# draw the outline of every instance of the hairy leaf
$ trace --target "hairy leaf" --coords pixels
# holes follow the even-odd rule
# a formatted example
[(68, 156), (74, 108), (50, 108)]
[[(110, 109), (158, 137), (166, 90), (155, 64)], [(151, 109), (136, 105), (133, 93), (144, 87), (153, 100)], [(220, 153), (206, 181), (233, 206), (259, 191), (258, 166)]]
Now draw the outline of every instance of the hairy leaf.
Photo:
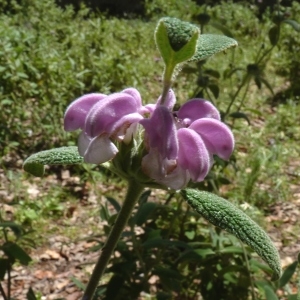
[(160, 20), (157, 26), (155, 33), (155, 38), (156, 44), (164, 61), (167, 66), (179, 64), (191, 58), (195, 53), (200, 32), (200, 29), (196, 26), (190, 23), (182, 21), (176, 18), (165, 17)]
[(191, 189), (184, 189), (182, 194), (187, 203), (206, 219), (214, 225), (219, 227), (233, 234), (256, 251), (263, 260), (266, 261), (274, 272), (273, 276), (273, 280), (279, 279), (281, 272), (280, 258), (277, 250), (269, 237), (264, 230), (260, 227), (247, 215), (228, 201), (222, 198), (208, 192)]
[(35, 176), (40, 177), (44, 176), (44, 165), (67, 165), (83, 163), (83, 158), (79, 155), (77, 146), (71, 146), (69, 147), (65, 147), (57, 148), (49, 150), (42, 151), (32, 155), (26, 159), (23, 165), (24, 170), (29, 173)]
[(200, 35), (197, 43), (197, 47), (195, 55), (188, 61), (198, 61), (203, 60), (212, 56), (217, 53), (222, 52), (226, 50), (231, 47), (235, 47), (238, 45), (237, 41), (229, 37), (222, 35), (207, 34), (204, 34)]

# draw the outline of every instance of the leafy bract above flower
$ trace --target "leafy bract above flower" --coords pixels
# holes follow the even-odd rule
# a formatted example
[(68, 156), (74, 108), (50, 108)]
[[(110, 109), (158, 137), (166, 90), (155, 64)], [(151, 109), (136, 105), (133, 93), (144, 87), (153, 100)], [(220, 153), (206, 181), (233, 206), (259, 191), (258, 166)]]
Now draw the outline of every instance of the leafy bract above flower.
[(107, 96), (103, 94), (94, 93), (85, 95), (72, 102), (66, 111), (64, 119), (64, 127), (66, 131), (70, 131), (78, 129), (83, 129), (78, 140), (78, 148), (79, 152), (84, 158), (85, 162), (99, 164), (107, 161), (113, 158), (118, 152), (117, 148), (111, 140), (129, 142), (135, 132), (137, 124), (143, 117), (143, 113), (149, 111), (142, 106), (141, 97), (138, 91), (133, 88), (128, 88), (119, 93), (115, 93)]
[(205, 177), (208, 173), (213, 163), (213, 155), (217, 155), (223, 159), (228, 160), (234, 148), (234, 138), (232, 132), (225, 124), (221, 122), (218, 110), (208, 101), (201, 99), (192, 99), (187, 102), (176, 112), (172, 112), (171, 109), (175, 102), (175, 94), (170, 90), (166, 104), (168, 106), (159, 105), (159, 100), (150, 118), (139, 121), (145, 128), (146, 143), (148, 148), (148, 154), (142, 159), (142, 166), (145, 173), (157, 182), (165, 185), (173, 189), (180, 189), (187, 185), (190, 179), (195, 182), (203, 181)]

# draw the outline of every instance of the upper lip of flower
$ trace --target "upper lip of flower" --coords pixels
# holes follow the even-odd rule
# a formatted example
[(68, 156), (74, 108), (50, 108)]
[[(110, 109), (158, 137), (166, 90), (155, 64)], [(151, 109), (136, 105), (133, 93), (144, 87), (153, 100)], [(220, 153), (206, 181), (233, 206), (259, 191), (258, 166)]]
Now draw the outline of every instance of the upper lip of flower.
[[(115, 93), (107, 96), (103, 94), (94, 93), (85, 95), (79, 98), (70, 104), (66, 111), (64, 119), (64, 127), (66, 131), (72, 131), (80, 128), (84, 131), (79, 139), (79, 148), (80, 152), (84, 157), (86, 162), (97, 163), (101, 163), (114, 157), (118, 150), (112, 143), (110, 139), (116, 139), (120, 141), (126, 138), (126, 131), (131, 125), (139, 122), (143, 117), (143, 113), (147, 111), (142, 105), (140, 94), (135, 88), (128, 88), (119, 93)], [(96, 145), (102, 145), (102, 148), (97, 155)], [(132, 135), (133, 129), (128, 132)]]
[(85, 131), (89, 136), (94, 137), (106, 133), (109, 135), (113, 134), (117, 129), (121, 127), (125, 124), (136, 122), (143, 118), (139, 111), (140, 107), (135, 103), (134, 98), (130, 95), (126, 93), (116, 93), (106, 97), (101, 101), (97, 102), (90, 110), (86, 117), (85, 126)]

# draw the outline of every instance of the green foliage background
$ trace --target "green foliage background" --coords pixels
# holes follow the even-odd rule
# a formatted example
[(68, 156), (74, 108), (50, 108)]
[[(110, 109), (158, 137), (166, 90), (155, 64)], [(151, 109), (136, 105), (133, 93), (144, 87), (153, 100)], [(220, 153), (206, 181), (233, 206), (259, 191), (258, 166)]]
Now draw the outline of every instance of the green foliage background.
[[(55, 218), (63, 218), (66, 197), (76, 202), (75, 196), (56, 186), (48, 190), (45, 198), (34, 202), (24, 196), (23, 179), (29, 180), (18, 168), (18, 159), (23, 159), (36, 152), (57, 147), (76, 144), (77, 133), (65, 133), (62, 126), (64, 112), (69, 102), (85, 93), (94, 92), (111, 93), (130, 86), (140, 90), (144, 103), (155, 102), (161, 92), (161, 79), (163, 64), (154, 43), (153, 32), (159, 19), (165, 16), (175, 17), (198, 24), (204, 33), (230, 34), (238, 41), (239, 47), (224, 54), (218, 54), (201, 65), (193, 64), (184, 65), (177, 78), (174, 87), (179, 104), (201, 92), (205, 98), (211, 99), (221, 111), (225, 112), (238, 88), (242, 87), (231, 108), (231, 112), (243, 113), (244, 118), (227, 117), (226, 122), (233, 127), (236, 140), (236, 149), (230, 166), (218, 162), (204, 185), (214, 188), (214, 192), (224, 194), (237, 205), (246, 203), (250, 208), (246, 212), (262, 224), (267, 206), (279, 201), (286, 201), (292, 198), (291, 184), (299, 184), (299, 157), (300, 149), (299, 100), (300, 32), (288, 23), (281, 23), (279, 42), (273, 48), (269, 34), (274, 24), (274, 13), (268, 10), (259, 20), (257, 7), (249, 4), (227, 1), (214, 6), (199, 6), (192, 0), (167, 1), (163, 0), (145, 1), (145, 12), (143, 16), (128, 16), (124, 18), (109, 16), (103, 12), (94, 12), (83, 6), (77, 12), (70, 6), (63, 8), (56, 6), (52, 0), (12, 1), (0, 0), (0, 151), (2, 158), (0, 165), (10, 185), (1, 188), (15, 193), (13, 201), (18, 207), (15, 217), (23, 225), (37, 226)], [(161, 285), (158, 290), (159, 299), (167, 299), (171, 291), (189, 299), (200, 292), (196, 274), (207, 278), (200, 284), (202, 296), (212, 300), (218, 287), (223, 290), (224, 299), (231, 299), (232, 295), (240, 295), (240, 299), (248, 299), (252, 275), (258, 280), (271, 271), (257, 263), (250, 249), (242, 249), (237, 240), (209, 226), (198, 216), (190, 211), (172, 194), (166, 200), (162, 197), (157, 205), (144, 201), (150, 213), (132, 221), (128, 235), (134, 235), (134, 225), (148, 229), (134, 240), (138, 249), (133, 252), (128, 243), (120, 243), (118, 250), (122, 254), (121, 258), (115, 258), (114, 280), (122, 280), (124, 289), (120, 292), (127, 294), (129, 289), (133, 295), (149, 288), (146, 281), (138, 287), (130, 285), (130, 280), (140, 278), (141, 271), (135, 264), (138, 258), (143, 258), (146, 270), (160, 277)], [(106, 180), (109, 184), (121, 185), (110, 174), (99, 172), (99, 168), (84, 167), (85, 175), (77, 169), (81, 182)], [(300, 4), (295, 0), (291, 7), (281, 12), (290, 19), (299, 20)], [(124, 264), (123, 255), (127, 257), (128, 264), (135, 265), (130, 278), (125, 280), (120, 274)], [(115, 216), (108, 213), (107, 207), (101, 206), (100, 215), (112, 225)], [(255, 64), (258, 55), (269, 49), (273, 49), (263, 59), (257, 71)], [(252, 71), (248, 89), (242, 85), (245, 75)], [(264, 285), (257, 284), (260, 299), (264, 299)], [(205, 13), (211, 17), (206, 24), (200, 16)], [(171, 239), (184, 243), (179, 245), (163, 242)], [(257, 73), (268, 81), (257, 81)], [(169, 268), (158, 268), (161, 262)], [(174, 281), (167, 280), (174, 275)], [(171, 258), (178, 259), (175, 264)]]

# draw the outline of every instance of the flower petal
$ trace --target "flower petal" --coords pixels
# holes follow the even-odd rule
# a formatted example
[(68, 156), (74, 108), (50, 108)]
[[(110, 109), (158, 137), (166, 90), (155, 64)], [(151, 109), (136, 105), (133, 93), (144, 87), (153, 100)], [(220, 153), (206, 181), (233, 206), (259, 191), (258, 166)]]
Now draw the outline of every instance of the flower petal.
[(162, 180), (159, 182), (170, 188), (175, 190), (179, 190), (185, 187), (187, 187), (186, 186), (190, 180), (190, 175), (188, 171), (186, 170), (185, 170), (178, 165), (173, 171), (173, 172), (169, 174)]
[(145, 113), (149, 113), (152, 114), (157, 106), (156, 104), (146, 104), (144, 107)]
[(143, 117), (138, 113), (131, 113), (133, 114), (129, 114), (122, 117), (116, 122), (113, 125), (112, 123), (112, 127), (107, 129), (107, 133), (108, 135), (114, 137), (112, 138), (116, 138), (121, 141), (124, 137), (126, 134), (127, 130), (130, 126), (132, 124), (138, 123), (139, 121), (143, 119)]
[(85, 126), (85, 131), (89, 136), (94, 137), (102, 134), (107, 132), (111, 128), (112, 128), (114, 123), (124, 116), (133, 113), (138, 112), (139, 107), (137, 106), (136, 102), (132, 96), (126, 93), (116, 93), (111, 95), (110, 95), (98, 103), (94, 105), (92, 109), (87, 116)]
[(205, 177), (208, 173), (211, 165), (210, 156), (208, 152), (204, 143), (199, 135), (195, 131), (186, 128), (182, 128), (178, 130), (179, 149), (178, 160), (178, 165), (185, 170), (188, 170), (190, 174), (192, 180), (196, 182), (203, 181)]
[(163, 179), (166, 175), (166, 173), (164, 170), (161, 156), (157, 149), (150, 149), (149, 153), (143, 157), (142, 162), (142, 168), (145, 174), (147, 175), (158, 182)]
[(175, 160), (171, 160), (163, 159), (157, 149), (150, 149), (150, 151), (147, 155), (143, 157), (142, 162), (142, 168), (146, 175), (155, 180), (156, 182), (166, 186), (175, 190), (181, 189), (186, 186), (190, 179), (188, 172), (177, 165)]
[(118, 138), (117, 139), (122, 141), (126, 144), (129, 144), (131, 140), (135, 137), (138, 129), (139, 124), (137, 123), (132, 123), (127, 129), (124, 136), (118, 136)]
[(86, 117), (92, 106), (99, 101), (106, 97), (106, 95), (98, 93), (92, 93), (83, 96), (77, 99), (70, 104), (67, 109), (65, 113), (64, 120), (64, 129), (67, 131), (71, 131), (75, 130), (79, 128), (83, 129), (85, 122)]
[(124, 89), (121, 93), (126, 93), (132, 96), (135, 101), (136, 106), (138, 109), (142, 107), (142, 101), (141, 96), (138, 90), (134, 88), (126, 88), (128, 89)]
[(91, 141), (91, 138), (87, 136), (84, 132), (81, 132), (78, 138), (78, 151), (81, 156), (84, 156), (87, 149)]
[[(174, 92), (171, 88), (168, 92), (165, 102), (164, 101), (163, 106), (167, 107), (170, 110), (172, 110), (176, 102), (176, 97)], [(157, 101), (157, 105), (156, 103), (157, 106), (161, 105), (161, 95)]]
[(84, 161), (87, 163), (100, 164), (110, 160), (118, 153), (118, 149), (117, 148), (110, 140), (106, 135), (101, 135), (103, 136), (98, 136), (91, 140), (91, 141), (84, 155)]
[(202, 99), (191, 99), (182, 105), (177, 114), (178, 118), (182, 120), (185, 126), (188, 126), (194, 121), (201, 118), (213, 118), (219, 120), (220, 120), (220, 115), (218, 111), (214, 106), (213, 104), (206, 100)]
[(230, 129), (223, 123), (214, 119), (207, 118), (203, 118), (194, 122), (193, 122), (189, 128), (194, 130), (200, 135), (204, 142), (207, 148), (210, 153), (218, 155), (222, 159), (228, 160), (233, 151), (234, 147), (234, 137)]
[(173, 159), (177, 158), (178, 151), (178, 147), (177, 132), (173, 117), (171, 113), (167, 107), (159, 105), (154, 111), (150, 118), (141, 120), (140, 123), (144, 126), (148, 139), (148, 143), (150, 148), (157, 148), (159, 153), (162, 155), (162, 158)]

